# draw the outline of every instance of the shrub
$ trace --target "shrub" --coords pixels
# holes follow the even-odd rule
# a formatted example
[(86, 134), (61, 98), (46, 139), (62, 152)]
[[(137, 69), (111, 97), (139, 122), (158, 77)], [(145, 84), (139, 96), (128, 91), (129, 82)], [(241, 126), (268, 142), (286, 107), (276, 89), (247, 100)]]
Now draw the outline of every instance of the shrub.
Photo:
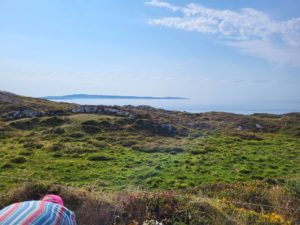
[(130, 147), (136, 144), (137, 144), (137, 142), (133, 140), (123, 140), (119, 142), (123, 147)]
[(53, 127), (62, 125), (65, 121), (64, 119), (56, 116), (52, 117), (45, 119), (40, 122), (40, 125), (45, 126), (49, 126)]
[(91, 134), (95, 134), (99, 132), (101, 132), (101, 128), (97, 127), (98, 126), (86, 125), (82, 125), (83, 130), (87, 133)]
[(63, 155), (63, 154), (59, 152), (56, 152), (52, 154), (52, 157), (57, 158), (64, 156)]
[(239, 173), (244, 174), (250, 174), (252, 171), (248, 169), (241, 169), (239, 172)]
[(190, 153), (194, 155), (204, 154), (208, 152), (203, 149), (193, 149), (189, 151), (191, 152)]
[(115, 126), (108, 121), (101, 121), (91, 120), (87, 120), (82, 123), (82, 127), (84, 131), (90, 134), (94, 134), (102, 131), (103, 130), (112, 130), (114, 127)]
[(18, 164), (26, 162), (26, 158), (25, 158), (21, 156), (13, 158), (10, 160), (12, 163), (17, 163)]
[(28, 143), (24, 143), (23, 146), (24, 148), (29, 149), (41, 149), (43, 146), (44, 145), (40, 143), (30, 142), (26, 142)]
[(6, 163), (0, 168), (5, 169), (13, 168), (13, 165), (9, 163)]
[(108, 147), (108, 143), (107, 143), (104, 141), (95, 141), (93, 144), (95, 147), (102, 148)]
[(61, 134), (65, 133), (65, 130), (63, 128), (59, 127), (56, 128), (51, 131), (55, 134)]
[(176, 154), (184, 152), (184, 149), (179, 147), (175, 147), (157, 146), (153, 147), (143, 146), (135, 145), (131, 147), (133, 148), (132, 149), (136, 151), (144, 152), (149, 153), (163, 153)]
[(19, 153), (19, 154), (24, 156), (28, 156), (32, 155), (33, 152), (32, 151), (24, 150)]
[(208, 146), (204, 146), (204, 150), (206, 153), (215, 151), (217, 149), (215, 147), (207, 145)]
[(74, 138), (81, 138), (85, 136), (84, 134), (77, 132), (69, 134), (69, 137)]
[(105, 155), (92, 155), (87, 158), (87, 159), (91, 161), (107, 161), (112, 160), (112, 158)]
[(34, 118), (32, 119), (27, 119), (11, 122), (9, 125), (17, 129), (24, 130), (30, 130), (34, 128), (38, 123), (39, 122), (39, 118)]
[(65, 147), (64, 144), (60, 143), (53, 143), (55, 144), (51, 144), (53, 145), (49, 147), (49, 150), (52, 151), (57, 151), (61, 150)]
[(67, 148), (62, 152), (69, 154), (79, 154), (92, 153), (98, 151), (96, 150), (98, 149), (93, 146), (86, 145), (82, 146), (74, 145), (76, 146), (67, 146)]

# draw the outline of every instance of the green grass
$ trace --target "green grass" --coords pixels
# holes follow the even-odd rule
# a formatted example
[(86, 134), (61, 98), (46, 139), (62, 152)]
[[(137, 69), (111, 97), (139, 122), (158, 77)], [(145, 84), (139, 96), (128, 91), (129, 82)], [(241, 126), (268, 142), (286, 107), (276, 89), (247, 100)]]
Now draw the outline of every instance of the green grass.
[[(54, 119), (46, 117), (35, 119), (21, 119), (12, 123), (22, 123), (22, 127), (13, 128), (9, 125), (2, 125), (9, 132), (0, 140), (0, 176), (5, 178), (1, 179), (0, 189), (5, 190), (24, 181), (24, 179), (51, 181), (60, 184), (76, 186), (86, 185), (95, 182), (108, 189), (122, 189), (131, 186), (153, 189), (179, 189), (188, 188), (208, 183), (245, 181), (269, 179), (286, 180), (300, 175), (300, 142), (299, 138), (277, 133), (258, 133), (259, 139), (249, 140), (242, 137), (215, 133), (208, 135), (192, 135), (184, 137), (166, 137), (128, 130), (129, 123), (124, 122), (121, 117), (84, 114), (78, 114)], [(87, 132), (83, 125), (84, 121), (95, 121), (100, 124), (96, 132)], [(108, 121), (110, 126), (102, 127), (103, 121)], [(24, 129), (24, 122), (29, 126)], [(252, 135), (244, 132), (243, 134)]]

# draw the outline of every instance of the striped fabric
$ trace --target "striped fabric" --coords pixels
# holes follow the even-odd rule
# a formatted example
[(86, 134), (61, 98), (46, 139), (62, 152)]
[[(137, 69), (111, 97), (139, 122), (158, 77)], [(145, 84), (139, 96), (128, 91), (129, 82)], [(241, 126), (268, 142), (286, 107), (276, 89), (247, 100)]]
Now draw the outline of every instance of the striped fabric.
[(49, 202), (41, 201), (27, 201), (13, 204), (6, 207), (0, 211), (0, 224), (3, 225), (76, 225), (75, 217), (74, 213), (61, 205)]

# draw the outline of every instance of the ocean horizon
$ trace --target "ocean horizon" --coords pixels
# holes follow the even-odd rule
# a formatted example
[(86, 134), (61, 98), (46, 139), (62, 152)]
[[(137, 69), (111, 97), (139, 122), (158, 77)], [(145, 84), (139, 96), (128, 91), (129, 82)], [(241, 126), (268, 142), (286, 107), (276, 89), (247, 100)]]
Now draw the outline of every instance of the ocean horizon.
[(286, 113), (296, 112), (300, 112), (300, 102), (294, 101), (287, 102), (283, 101), (271, 101), (251, 102), (239, 103), (241, 102), (225, 103), (218, 103), (212, 104), (206, 103), (202, 103), (196, 100), (190, 99), (68, 99), (64, 100), (54, 100), (60, 102), (64, 102), (80, 104), (87, 105), (101, 105), (120, 106), (131, 105), (135, 106), (144, 105), (167, 110), (184, 111), (186, 112), (197, 113), (213, 111), (234, 113), (239, 114), (249, 115), (255, 113), (285, 114)]

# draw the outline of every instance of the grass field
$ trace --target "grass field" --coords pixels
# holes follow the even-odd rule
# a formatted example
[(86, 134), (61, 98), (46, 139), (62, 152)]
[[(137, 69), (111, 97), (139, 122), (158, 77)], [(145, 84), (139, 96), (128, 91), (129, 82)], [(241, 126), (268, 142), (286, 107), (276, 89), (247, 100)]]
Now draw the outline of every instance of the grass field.
[[(261, 133), (251, 140), (219, 134), (205, 135), (196, 135), (184, 137), (164, 137), (155, 135), (151, 136), (142, 133), (109, 129), (96, 132), (87, 130), (83, 124), (87, 121), (97, 121), (108, 127), (123, 122), (121, 117), (86, 114), (79, 114), (70, 116), (58, 117), (47, 117), (33, 121), (37, 119), (21, 119), (9, 123), (7, 136), (2, 138), (0, 143), (1, 153), (1, 176), (19, 177), (40, 180), (49, 180), (63, 184), (81, 185), (96, 182), (109, 189), (122, 189), (130, 185), (153, 189), (178, 189), (196, 186), (200, 184), (219, 182), (227, 182), (272, 179), (287, 179), (299, 176), (300, 172), (300, 139), (280, 134)], [(13, 180), (1, 182), (1, 189), (9, 188), (17, 181)]]

